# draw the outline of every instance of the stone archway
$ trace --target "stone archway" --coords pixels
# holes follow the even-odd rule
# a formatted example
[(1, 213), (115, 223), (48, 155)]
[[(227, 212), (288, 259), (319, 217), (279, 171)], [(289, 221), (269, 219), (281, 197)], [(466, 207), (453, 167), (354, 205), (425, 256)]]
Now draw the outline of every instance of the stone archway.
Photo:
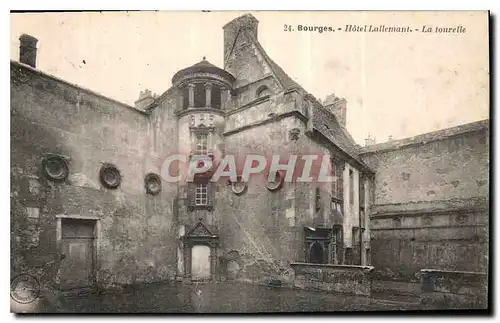
[(184, 255), (184, 278), (191, 280), (215, 280), (216, 271), (217, 269), (217, 249), (219, 237), (216, 235), (211, 233), (205, 225), (200, 221), (183, 237)]
[(310, 252), (310, 261), (311, 263), (322, 264), (324, 263), (324, 249), (321, 243), (316, 241), (311, 245)]
[(203, 245), (194, 245), (191, 249), (191, 276), (192, 280), (196, 281), (203, 280), (209, 280), (211, 277), (210, 267), (210, 263), (211, 251), (209, 246)]

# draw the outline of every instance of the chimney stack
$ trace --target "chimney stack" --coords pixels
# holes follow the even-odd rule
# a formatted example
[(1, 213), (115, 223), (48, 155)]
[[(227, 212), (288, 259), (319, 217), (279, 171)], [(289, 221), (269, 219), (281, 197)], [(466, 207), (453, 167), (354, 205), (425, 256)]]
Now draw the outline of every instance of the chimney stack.
[(376, 140), (374, 136), (373, 140), (370, 135), (371, 134), (368, 134), (368, 138), (365, 139), (365, 146), (373, 145), (376, 144)]
[(324, 106), (334, 114), (341, 125), (345, 127), (346, 125), (346, 105), (347, 101), (343, 98), (338, 98), (340, 97), (335, 96), (335, 94), (331, 94), (326, 97), (324, 102)]
[(20, 43), (20, 59), (19, 57), (20, 62), (28, 65), (36, 69), (36, 63), (37, 45), (38, 39), (32, 36), (24, 34), (19, 37)]
[(157, 96), (156, 94), (151, 94), (153, 93), (149, 90), (147, 89), (144, 91), (140, 91), (140, 95), (138, 100), (136, 101), (135, 102), (135, 108), (142, 110), (148, 106), (154, 101)]

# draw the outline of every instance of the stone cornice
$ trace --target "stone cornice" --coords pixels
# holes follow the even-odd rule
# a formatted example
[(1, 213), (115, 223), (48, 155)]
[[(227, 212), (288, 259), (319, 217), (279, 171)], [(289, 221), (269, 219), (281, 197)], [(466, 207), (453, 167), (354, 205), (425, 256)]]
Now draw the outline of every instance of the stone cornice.
[(264, 120), (259, 121), (243, 126), (224, 132), (223, 135), (226, 136), (232, 135), (236, 133), (267, 124), (273, 122), (292, 116), (296, 116), (300, 119), (304, 119), (303, 115), (297, 111), (290, 111), (271, 117), (270, 117)]
[(471, 123), (428, 133), (422, 134), (417, 136), (399, 140), (395, 140), (388, 142), (362, 147), (360, 149), (360, 155), (365, 155), (391, 151), (413, 146), (426, 144), (432, 142), (446, 140), (466, 133), (482, 131), (489, 129), (489, 119)]
[(224, 116), (224, 111), (220, 109), (211, 108), (205, 107), (201, 108), (194, 108), (184, 109), (180, 111), (175, 112), (175, 115), (179, 118), (194, 113), (211, 113), (221, 115), (219, 116)]
[(116, 104), (146, 116), (148, 115), (148, 112), (141, 110), (135, 108), (135, 107), (105, 96), (92, 90), (83, 87), (69, 82), (50, 74), (41, 71), (25, 64), (15, 61), (11, 60), (11, 68), (15, 67), (21, 69), (29, 71), (42, 77), (48, 78), (59, 83), (72, 87), (79, 91), (85, 92), (91, 95), (105, 100)]

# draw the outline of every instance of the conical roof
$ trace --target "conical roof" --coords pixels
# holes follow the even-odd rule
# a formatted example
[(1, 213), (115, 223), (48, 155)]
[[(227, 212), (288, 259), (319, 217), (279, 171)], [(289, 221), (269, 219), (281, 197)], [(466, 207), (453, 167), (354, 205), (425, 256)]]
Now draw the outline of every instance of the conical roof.
[(179, 71), (174, 75), (172, 79), (172, 83), (174, 84), (182, 78), (191, 74), (202, 73), (214, 74), (219, 76), (223, 78), (231, 84), (235, 79), (230, 73), (214, 65), (208, 61), (203, 56), (203, 60), (191, 66), (186, 68)]

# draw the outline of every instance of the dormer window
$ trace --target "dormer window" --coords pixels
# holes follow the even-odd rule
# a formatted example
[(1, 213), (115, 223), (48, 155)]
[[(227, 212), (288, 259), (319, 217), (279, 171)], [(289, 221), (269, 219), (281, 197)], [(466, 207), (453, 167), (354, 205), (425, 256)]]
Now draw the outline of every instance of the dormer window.
[(271, 95), (271, 91), (270, 90), (266, 85), (263, 85), (259, 87), (256, 92), (256, 98), (261, 98), (266, 97)]

